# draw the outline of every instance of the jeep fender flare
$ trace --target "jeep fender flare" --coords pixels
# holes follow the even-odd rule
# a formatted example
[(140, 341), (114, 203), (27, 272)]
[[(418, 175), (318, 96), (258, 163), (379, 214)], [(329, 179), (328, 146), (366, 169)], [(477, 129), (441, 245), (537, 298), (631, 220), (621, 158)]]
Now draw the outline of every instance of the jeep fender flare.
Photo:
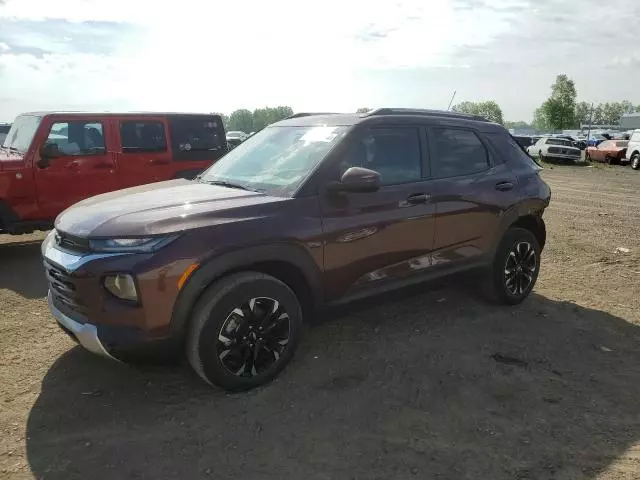
[(322, 295), (321, 274), (311, 255), (300, 246), (286, 243), (276, 243), (243, 248), (227, 252), (201, 263), (182, 288), (176, 300), (171, 318), (170, 329), (171, 334), (182, 336), (185, 332), (188, 325), (192, 310), (201, 294), (213, 283), (218, 279), (233, 271), (245, 269), (250, 270), (252, 265), (268, 262), (281, 262), (290, 264), (300, 272), (306, 281), (310, 291), (311, 299), (314, 305), (320, 305), (322, 301)]

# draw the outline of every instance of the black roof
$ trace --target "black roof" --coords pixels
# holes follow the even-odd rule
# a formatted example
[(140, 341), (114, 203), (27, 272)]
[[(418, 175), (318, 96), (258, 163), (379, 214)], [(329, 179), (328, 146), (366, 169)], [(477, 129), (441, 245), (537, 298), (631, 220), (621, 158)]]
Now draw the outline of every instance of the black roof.
[(490, 122), (482, 116), (463, 114), (449, 111), (401, 108), (381, 108), (361, 114), (351, 113), (321, 113), (303, 112), (297, 113), (272, 125), (283, 126), (309, 126), (316, 125), (339, 126), (350, 126), (362, 123), (371, 124), (400, 124), (408, 122), (434, 125), (443, 124), (441, 125), (466, 124), (479, 130), (488, 131), (503, 130), (503, 126)]

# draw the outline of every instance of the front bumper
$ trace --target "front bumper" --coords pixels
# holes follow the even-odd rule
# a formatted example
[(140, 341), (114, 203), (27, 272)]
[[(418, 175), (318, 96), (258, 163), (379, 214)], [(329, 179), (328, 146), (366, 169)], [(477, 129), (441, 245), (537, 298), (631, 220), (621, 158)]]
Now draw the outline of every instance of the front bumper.
[(74, 320), (62, 312), (55, 306), (51, 293), (49, 291), (48, 298), (48, 303), (50, 310), (57, 321), (61, 325), (65, 331), (71, 335), (85, 348), (93, 353), (115, 360), (118, 360), (108, 353), (98, 337), (98, 330), (96, 326), (89, 323), (81, 323)]

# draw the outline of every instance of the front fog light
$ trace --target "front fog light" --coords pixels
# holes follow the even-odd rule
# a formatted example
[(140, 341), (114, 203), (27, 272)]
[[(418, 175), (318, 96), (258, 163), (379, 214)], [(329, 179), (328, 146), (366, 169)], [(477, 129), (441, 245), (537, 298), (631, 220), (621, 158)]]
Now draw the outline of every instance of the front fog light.
[(118, 298), (130, 301), (138, 301), (138, 295), (133, 276), (126, 274), (107, 275), (104, 280), (104, 287), (112, 294)]

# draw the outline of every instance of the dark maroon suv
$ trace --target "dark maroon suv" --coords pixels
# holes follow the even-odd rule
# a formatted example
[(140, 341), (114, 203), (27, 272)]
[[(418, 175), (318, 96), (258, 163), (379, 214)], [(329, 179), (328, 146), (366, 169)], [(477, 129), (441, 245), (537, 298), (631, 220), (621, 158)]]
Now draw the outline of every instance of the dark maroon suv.
[(480, 286), (497, 302), (513, 305), (525, 299), (536, 283), (546, 232), (542, 216), (550, 200), (550, 189), (539, 176), (540, 169), (503, 127), (479, 117), (444, 112), (384, 108), (365, 114), (298, 114), (265, 128), (238, 146), (194, 180), (174, 180), (108, 193), (80, 202), (61, 214), (42, 248), (49, 287), (49, 306), (61, 327), (91, 352), (125, 361), (146, 350), (181, 348), (200, 377), (227, 390), (245, 390), (265, 383), (276, 377), (293, 357), (304, 323), (318, 307), (332, 305), (448, 274), (475, 269), (485, 276)]

